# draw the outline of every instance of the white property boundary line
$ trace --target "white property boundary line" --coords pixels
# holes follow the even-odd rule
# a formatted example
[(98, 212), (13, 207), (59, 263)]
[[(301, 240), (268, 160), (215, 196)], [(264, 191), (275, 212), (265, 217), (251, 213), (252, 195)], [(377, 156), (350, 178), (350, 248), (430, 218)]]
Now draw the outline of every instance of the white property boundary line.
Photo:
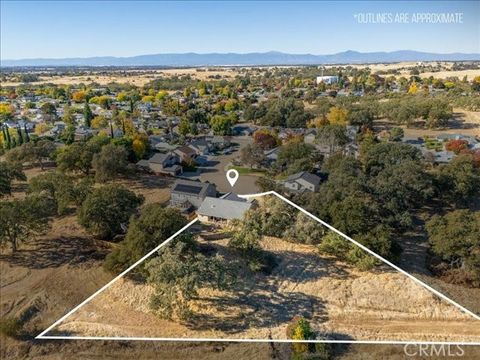
[[(352, 344), (373, 344), (396, 345), (418, 344), (433, 345), (480, 345), (480, 342), (449, 342), (427, 341), (385, 341), (381, 340), (377, 341), (355, 340), (304, 340), (278, 339), (252, 339), (200, 338), (172, 338), (150, 337), (123, 337), (67, 336), (44, 335), (80, 308), (85, 305), (115, 282), (156, 252), (161, 248), (166, 245), (196, 222), (199, 218), (196, 218), (189, 223), (117, 276), (63, 316), (34, 338), (37, 339), (64, 340), (98, 340), (133, 341), (165, 341), (188, 342), (241, 342), (264, 343), (276, 342), (281, 343), (329, 343)], [(268, 195), (274, 195), (303, 213), (354, 244), (414, 281), (431, 292), (478, 320), (480, 320), (479, 316), (405, 271), (333, 227), (283, 196), (274, 191), (269, 191), (261, 193), (244, 195), (238, 195), (239, 197), (244, 198), (260, 197)]]

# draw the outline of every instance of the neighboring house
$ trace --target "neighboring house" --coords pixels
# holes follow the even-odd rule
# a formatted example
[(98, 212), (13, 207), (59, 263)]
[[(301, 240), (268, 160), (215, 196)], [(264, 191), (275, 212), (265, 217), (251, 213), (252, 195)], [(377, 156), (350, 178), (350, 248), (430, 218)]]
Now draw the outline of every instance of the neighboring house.
[(434, 158), (434, 162), (441, 164), (449, 163), (455, 156), (455, 153), (451, 151), (442, 150), (444, 151), (434, 152), (433, 151)]
[(346, 134), (348, 138), (352, 141), (355, 141), (356, 139), (357, 134), (359, 133), (360, 127), (356, 125), (347, 125), (346, 128)]
[(208, 155), (210, 151), (210, 146), (211, 146), (207, 140), (203, 137), (202, 138), (198, 138), (192, 141), (188, 146), (189, 147), (193, 149), (196, 153), (198, 155)]
[(167, 152), (175, 149), (175, 146), (168, 143), (163, 136), (156, 135), (152, 135), (150, 136), (149, 137), (149, 142), (151, 146), (152, 147), (157, 150), (161, 152)]
[(339, 81), (339, 77), (337, 76), (317, 76), (316, 79), (316, 83), (318, 84), (322, 83), (329, 84), (337, 83)]
[(182, 174), (183, 170), (182, 166), (180, 164), (180, 160), (179, 156), (172, 152), (169, 152), (164, 154), (157, 153), (147, 160), (140, 160), (136, 165), (142, 168), (147, 168), (156, 174), (165, 174), (175, 176)]
[(207, 196), (215, 197), (217, 192), (214, 184), (197, 181), (179, 179), (174, 182), (171, 193), (170, 205), (181, 209), (186, 210), (199, 207)]
[(278, 155), (280, 151), (280, 147), (277, 147), (272, 149), (264, 151), (265, 158), (267, 162), (272, 163), (277, 161), (278, 159)]
[(357, 158), (360, 156), (360, 152), (359, 145), (353, 142), (350, 142), (344, 146), (343, 153), (348, 156), (352, 156), (356, 158)]
[(215, 222), (228, 222), (235, 219), (241, 220), (246, 212), (253, 206), (253, 202), (243, 201), (244, 199), (239, 198), (241, 201), (235, 199), (206, 197), (197, 211), (197, 214), (200, 221), (208, 223)]
[(232, 133), (236, 136), (251, 136), (255, 131), (256, 130), (252, 127), (247, 125), (243, 125), (239, 124), (232, 127)]
[(222, 150), (230, 146), (231, 142), (231, 138), (228, 136), (215, 136), (206, 139), (208, 140), (211, 145), (212, 148), (216, 150)]
[(195, 162), (197, 155), (196, 151), (190, 147), (186, 146), (181, 146), (174, 150), (174, 153), (178, 155), (180, 157), (181, 161), (187, 163), (191, 163)]
[(313, 192), (318, 190), (321, 180), (322, 179), (318, 176), (305, 171), (300, 172), (290, 176), (283, 182), (284, 186), (288, 189), (296, 192), (311, 191)]
[[(113, 130), (113, 137), (115, 138), (119, 138), (124, 136), (123, 131), (117, 128)], [(109, 135), (111, 135), (110, 129), (108, 132)]]
[(76, 128), (74, 136), (74, 141), (79, 141), (87, 139), (97, 134), (98, 134), (98, 130), (94, 130), (86, 127), (82, 125), (81, 125)]
[(314, 144), (317, 134), (317, 133), (316, 129), (310, 129), (308, 130), (307, 130), (304, 136), (304, 142), (307, 144)]

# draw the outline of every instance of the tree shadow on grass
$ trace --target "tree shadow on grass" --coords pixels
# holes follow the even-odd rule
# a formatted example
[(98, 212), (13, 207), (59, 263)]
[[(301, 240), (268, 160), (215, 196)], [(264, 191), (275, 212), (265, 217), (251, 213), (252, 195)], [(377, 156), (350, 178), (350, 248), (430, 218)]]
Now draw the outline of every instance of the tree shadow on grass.
[(109, 246), (95, 241), (93, 239), (71, 236), (63, 236), (55, 239), (40, 239), (35, 241), (35, 246), (31, 249), (20, 249), (11, 254), (4, 254), (0, 255), (0, 261), (5, 261), (16, 266), (21, 266), (33, 269), (40, 269), (61, 266), (65, 264), (78, 264), (92, 260), (103, 260), (109, 252)]
[[(268, 328), (287, 323), (294, 317), (298, 315), (303, 316), (312, 323), (321, 323), (327, 320), (327, 314), (321, 298), (297, 290), (297, 285), (327, 277), (338, 279), (352, 278), (352, 274), (345, 269), (335, 261), (323, 258), (315, 254), (308, 254), (291, 251), (269, 252), (276, 257), (277, 264), (272, 273), (267, 275), (257, 273), (248, 275), (237, 276), (237, 281), (231, 288), (228, 296), (205, 296), (198, 299), (206, 306), (215, 309), (208, 314), (202, 313), (195, 313), (184, 325), (193, 330), (220, 330), (226, 333), (234, 334), (242, 332), (250, 328)], [(246, 269), (239, 262), (238, 268)]]
[[(219, 330), (229, 334), (233, 334), (242, 332), (251, 328), (269, 328), (288, 322), (295, 316), (300, 315), (313, 322), (324, 322), (327, 318), (325, 308), (318, 298), (299, 292), (292, 292), (284, 294), (278, 292), (268, 293), (257, 291), (253, 292), (240, 294), (236, 297), (230, 297), (212, 298), (208, 299), (215, 308), (215, 312), (211, 314), (204, 314), (194, 313), (186, 325), (189, 329), (196, 330)], [(224, 314), (223, 316), (215, 315), (217, 314)]]

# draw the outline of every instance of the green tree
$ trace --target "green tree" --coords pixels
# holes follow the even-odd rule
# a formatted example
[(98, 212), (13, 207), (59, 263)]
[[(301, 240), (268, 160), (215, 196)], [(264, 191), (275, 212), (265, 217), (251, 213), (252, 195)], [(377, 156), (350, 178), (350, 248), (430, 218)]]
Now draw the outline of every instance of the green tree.
[(122, 186), (114, 185), (105, 185), (101, 187), (94, 189), (86, 198), (78, 212), (78, 219), (80, 224), (85, 227), (88, 232), (103, 239), (112, 239), (115, 235), (120, 234), (127, 225), (131, 216), (142, 203), (144, 199), (141, 195), (137, 196), (132, 191), (128, 190)]
[(21, 146), (11, 150), (7, 154), (7, 160), (12, 162), (25, 163), (35, 163), (39, 165), (42, 170), (44, 170), (44, 161), (47, 159), (52, 158), (55, 148), (55, 144), (49, 140), (39, 140), (25, 143)]
[(230, 135), (232, 131), (232, 125), (233, 125), (230, 118), (222, 115), (214, 115), (210, 120), (210, 125), (215, 135)]
[(11, 195), (11, 184), (13, 180), (26, 181), (27, 179), (24, 173), (20, 164), (1, 161), (0, 164), (0, 198), (6, 195)]
[(326, 125), (319, 128), (317, 133), (316, 142), (323, 145), (328, 146), (329, 150), (329, 155), (333, 154), (333, 153), (339, 149), (344, 145), (348, 143), (349, 140), (346, 134), (346, 130), (345, 126), (341, 125)]
[(199, 288), (208, 286), (214, 288), (225, 289), (231, 282), (233, 277), (229, 276), (229, 271), (224, 259), (219, 255), (208, 257), (201, 254), (196, 243), (190, 234), (182, 234), (171, 243), (161, 249), (158, 256), (148, 262), (146, 268), (148, 275), (148, 281), (154, 285), (155, 293), (151, 299), (151, 307), (160, 317), (170, 319), (176, 317), (186, 321), (192, 313), (189, 303), (191, 299), (197, 296)]
[(475, 212), (467, 210), (455, 210), (443, 216), (436, 215), (426, 223), (426, 227), (429, 238), (429, 242), (434, 253), (442, 258), (453, 269), (461, 269), (473, 280), (480, 283), (480, 211)]
[(20, 244), (31, 240), (36, 236), (41, 234), (48, 228), (49, 224), (48, 220), (54, 211), (50, 202), (45, 198), (41, 196), (27, 196), (26, 198), (0, 202), (0, 245), (10, 244), (13, 253), (15, 252)]
[(95, 181), (105, 183), (103, 182), (114, 179), (118, 176), (126, 173), (128, 164), (127, 159), (128, 154), (125, 147), (112, 144), (107, 144), (101, 148), (100, 152), (93, 155), (92, 166), (95, 172)]
[(70, 124), (68, 124), (65, 128), (60, 135), (60, 139), (66, 144), (71, 144), (74, 142), (75, 138), (75, 133), (76, 129), (74, 125)]
[(408, 160), (420, 162), (421, 158), (421, 154), (419, 150), (409, 144), (395, 143), (380, 143), (369, 148), (364, 157), (364, 164), (366, 173), (374, 177), (377, 174), (383, 169), (391, 165), (395, 165)]
[(47, 102), (43, 104), (40, 108), (43, 118), (45, 122), (50, 122), (52, 123), (57, 120), (57, 111), (55, 105)]
[(64, 172), (80, 172), (86, 175), (89, 175), (93, 165), (92, 163), (94, 155), (100, 152), (102, 147), (110, 142), (110, 138), (103, 136), (98, 136), (86, 141), (76, 142), (62, 148), (59, 151), (56, 158), (56, 162), (59, 169)]
[(393, 127), (390, 131), (390, 140), (393, 141), (401, 141), (404, 136), (404, 131), (402, 128), (398, 127)]
[(33, 177), (30, 181), (28, 187), (28, 193), (47, 196), (56, 207), (56, 212), (60, 215), (64, 214), (70, 204), (74, 202), (75, 196), (75, 191), (74, 184), (71, 178), (62, 173), (52, 171)]
[(83, 112), (85, 126), (89, 128), (91, 127), (91, 123), (94, 117), (94, 115), (89, 105), (88, 106), (88, 102), (85, 102)]
[(186, 136), (190, 133), (192, 132), (192, 128), (190, 124), (186, 118), (182, 118), (179, 123), (178, 126), (178, 130), (181, 135)]
[(322, 225), (308, 216), (298, 211), (294, 225), (287, 228), (285, 232), (285, 238), (293, 242), (308, 244), (312, 245), (320, 243), (321, 240), (325, 233), (325, 230)]
[(247, 165), (251, 168), (258, 167), (262, 164), (265, 159), (265, 155), (263, 149), (259, 145), (253, 144), (249, 144), (240, 150), (240, 159), (243, 164)]
[(315, 149), (312, 145), (299, 142), (290, 142), (280, 147), (276, 164), (278, 167), (285, 170), (287, 174), (292, 174), (301, 171), (308, 171), (312, 170), (317, 160), (317, 156)]
[(468, 154), (461, 154), (453, 159), (447, 164), (441, 166), (437, 175), (437, 179), (440, 195), (449, 201), (458, 203), (459, 204), (465, 204), (473, 200), (480, 195), (480, 166), (476, 164), (472, 155)]
[(116, 273), (122, 271), (163, 242), (187, 224), (186, 220), (177, 209), (171, 208), (165, 208), (158, 204), (150, 204), (144, 207), (140, 216), (133, 216), (130, 220), (128, 231), (124, 240), (119, 244), (120, 246), (112, 251), (107, 257), (104, 265), (107, 270)]

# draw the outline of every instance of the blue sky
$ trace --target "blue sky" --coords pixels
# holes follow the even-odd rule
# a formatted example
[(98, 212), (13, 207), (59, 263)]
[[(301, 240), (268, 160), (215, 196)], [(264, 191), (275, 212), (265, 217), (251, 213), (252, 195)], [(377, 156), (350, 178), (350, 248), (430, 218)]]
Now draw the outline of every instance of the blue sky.
[[(353, 1), (257, 1), (193, 1), (188, 2), (132, 1), (1, 1), (1, 59), (109, 56), (131, 56), (145, 54), (180, 52), (251, 52), (278, 51), (294, 53), (328, 54), (347, 50), (368, 51), (390, 51), (406, 49), (441, 53), (460, 52), (480, 52), (480, 1), (421, 1), (417, 2), (389, 1), (373, 1), (369, 2)], [(463, 24), (359, 24), (354, 18), (354, 13), (369, 13), (426, 12), (445, 13), (458, 12), (463, 13)]]

